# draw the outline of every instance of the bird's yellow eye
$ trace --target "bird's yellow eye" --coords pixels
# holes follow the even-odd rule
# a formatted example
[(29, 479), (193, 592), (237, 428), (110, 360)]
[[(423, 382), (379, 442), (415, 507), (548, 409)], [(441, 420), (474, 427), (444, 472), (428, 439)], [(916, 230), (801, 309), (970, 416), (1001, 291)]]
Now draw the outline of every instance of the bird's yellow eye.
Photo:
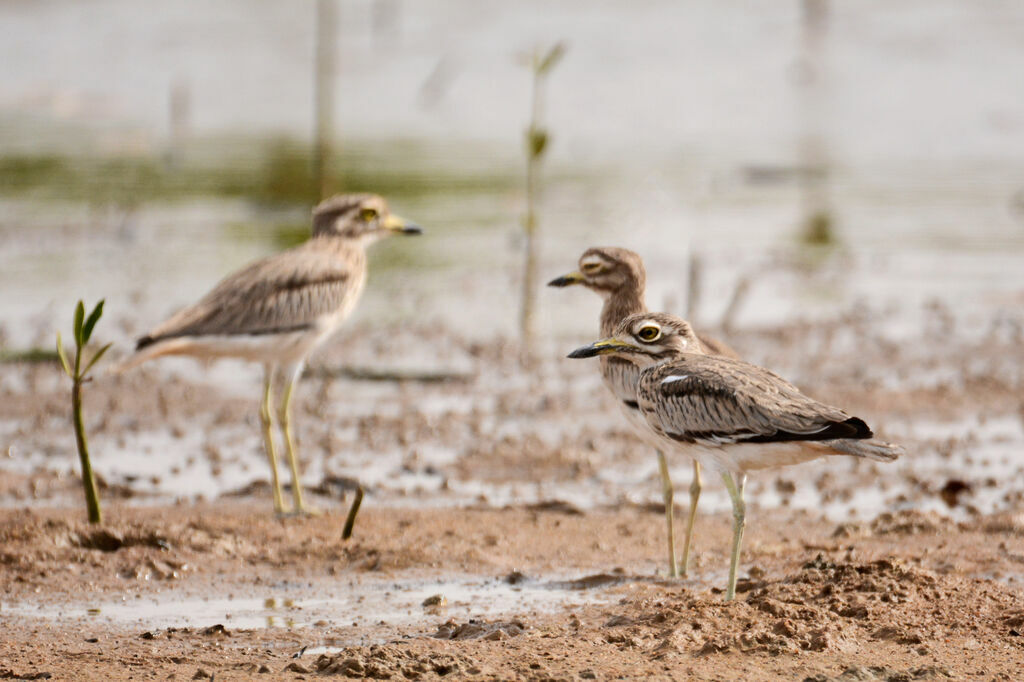
[(659, 338), (661, 334), (660, 328), (652, 325), (642, 327), (637, 333), (637, 336), (642, 340), (646, 342), (652, 342)]
[(594, 274), (598, 272), (601, 268), (601, 264), (597, 262), (590, 262), (582, 265), (583, 272), (590, 274)]
[(377, 218), (378, 214), (378, 210), (371, 208), (362, 208), (360, 214), (361, 219), (365, 222), (370, 222)]

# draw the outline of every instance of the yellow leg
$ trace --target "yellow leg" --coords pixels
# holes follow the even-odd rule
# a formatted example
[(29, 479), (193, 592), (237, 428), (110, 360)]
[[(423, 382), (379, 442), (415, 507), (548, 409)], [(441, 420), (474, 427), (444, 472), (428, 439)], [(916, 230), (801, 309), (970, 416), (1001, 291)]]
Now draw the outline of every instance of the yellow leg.
[(701, 466), (695, 459), (693, 465), (694, 470), (693, 477), (689, 490), (690, 494), (690, 505), (685, 532), (683, 553), (682, 558), (682, 574), (684, 577), (688, 575), (689, 561), (695, 516), (702, 488)]
[(293, 373), (285, 389), (279, 412), (279, 420), (286, 448), (287, 459), (291, 472), (293, 503), (293, 512), (297, 514), (310, 514), (317, 513), (312, 509), (307, 509), (303, 503), (301, 482), (291, 426), (291, 401), (295, 385), (301, 372), (301, 368)]
[(272, 402), (272, 387), (274, 375), (272, 368), (267, 367), (265, 377), (263, 396), (260, 408), (260, 417), (266, 453), (268, 457), (271, 473), (271, 482), (273, 494), (275, 512), (280, 514), (285, 512), (281, 486), (278, 473), (276, 449), (272, 431), (273, 418), (271, 406)]
[(725, 600), (730, 602), (735, 596), (738, 566), (742, 539), (745, 526), (745, 507), (744, 494), (746, 479), (746, 474), (738, 474), (738, 486), (730, 472), (723, 472), (722, 477), (731, 498), (733, 507), (733, 534), (732, 549), (730, 561), (729, 580)]
[(676, 560), (674, 541), (674, 492), (667, 465), (666, 459), (662, 451), (657, 452), (663, 491), (663, 496), (666, 518), (669, 561), (669, 575), (674, 578), (679, 576)]

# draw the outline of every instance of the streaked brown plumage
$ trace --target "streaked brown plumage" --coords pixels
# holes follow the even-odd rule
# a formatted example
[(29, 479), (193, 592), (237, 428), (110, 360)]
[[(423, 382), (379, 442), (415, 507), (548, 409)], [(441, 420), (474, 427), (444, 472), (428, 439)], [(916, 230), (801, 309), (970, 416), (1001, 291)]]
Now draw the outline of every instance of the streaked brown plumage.
[(624, 318), (612, 336), (576, 350), (569, 357), (613, 355), (629, 360), (641, 368), (636, 390), (639, 407), (651, 429), (666, 447), (682, 443), (687, 454), (721, 473), (732, 498), (734, 510), (734, 539), (727, 599), (734, 597), (739, 551), (745, 519), (744, 489), (747, 471), (795, 464), (826, 455), (852, 455), (880, 461), (894, 461), (903, 450), (897, 446), (873, 439), (873, 433), (863, 420), (804, 395), (800, 390), (769, 370), (732, 358), (708, 355), (687, 322), (664, 313), (641, 313)]
[[(318, 328), (327, 334), (335, 317), (339, 323), (354, 306), (362, 292), (366, 279), (366, 253), (362, 246), (328, 237), (320, 237), (311, 240), (291, 250), (263, 259), (226, 278), (196, 304), (180, 311), (139, 339), (137, 351), (165, 341), (182, 337), (253, 336), (307, 332)], [(254, 359), (281, 360), (280, 356), (273, 355)], [(260, 349), (272, 353), (272, 348)], [(314, 344), (320, 339), (309, 339)]]
[[(602, 337), (611, 336), (623, 319), (631, 315), (648, 311), (645, 302), (646, 271), (641, 257), (633, 251), (617, 247), (594, 247), (585, 251), (578, 260), (579, 270), (552, 280), (548, 285), (562, 287), (579, 283), (598, 293), (604, 300), (600, 316), (600, 333)], [(640, 371), (635, 364), (623, 358), (603, 355), (600, 359), (602, 379), (616, 399), (636, 434), (657, 449), (666, 511), (670, 576), (678, 575), (674, 545), (674, 491), (660, 443), (652, 436), (638, 407), (636, 386)], [(700, 464), (694, 459), (694, 475), (690, 489), (690, 511), (687, 521), (682, 562), (682, 574), (687, 575), (694, 517), (702, 486)], [(739, 357), (726, 343), (706, 335), (699, 335), (700, 341), (707, 352), (732, 357)]]
[(420, 229), (391, 214), (383, 198), (370, 194), (338, 195), (320, 203), (313, 211), (312, 239), (292, 249), (260, 260), (225, 278), (197, 303), (180, 311), (139, 339), (135, 354), (120, 365), (122, 370), (161, 355), (188, 355), (200, 357), (234, 357), (263, 363), (266, 370), (261, 416), (266, 450), (270, 462), (276, 512), (284, 512), (272, 430), (272, 389), (279, 371), (285, 376), (286, 389), (277, 411), (291, 471), (294, 512), (304, 512), (299, 474), (290, 427), (290, 399), (307, 355), (337, 329), (353, 310), (365, 285), (367, 274), (366, 246), (392, 233), (418, 234)]

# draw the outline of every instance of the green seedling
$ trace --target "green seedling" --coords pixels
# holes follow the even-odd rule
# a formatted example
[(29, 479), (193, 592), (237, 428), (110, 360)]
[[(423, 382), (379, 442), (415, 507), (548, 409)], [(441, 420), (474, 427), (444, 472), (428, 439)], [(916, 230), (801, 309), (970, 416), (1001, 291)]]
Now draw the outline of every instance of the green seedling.
[(99, 349), (87, 362), (83, 362), (83, 352), (102, 313), (104, 301), (100, 301), (86, 318), (84, 303), (80, 300), (75, 309), (73, 330), (76, 348), (73, 365), (69, 363), (60, 332), (57, 333), (57, 351), (62, 367), (72, 381), (72, 417), (78, 451), (81, 463), (83, 484), (90, 523), (97, 524), (102, 522), (102, 516), (97, 488), (90, 460), (82, 413), (82, 385), (90, 380), (89, 372), (96, 365), (112, 344), (108, 343)]
[(532, 344), (534, 333), (535, 303), (537, 283), (538, 239), (538, 222), (537, 209), (542, 189), (540, 166), (550, 141), (549, 131), (541, 125), (543, 110), (543, 86), (549, 74), (565, 54), (566, 48), (563, 43), (558, 43), (546, 51), (536, 51), (527, 60), (533, 76), (532, 85), (531, 119), (525, 133), (527, 163), (526, 168), (526, 211), (523, 221), (525, 244), (525, 256), (520, 314), (520, 330), (522, 339), (528, 352)]

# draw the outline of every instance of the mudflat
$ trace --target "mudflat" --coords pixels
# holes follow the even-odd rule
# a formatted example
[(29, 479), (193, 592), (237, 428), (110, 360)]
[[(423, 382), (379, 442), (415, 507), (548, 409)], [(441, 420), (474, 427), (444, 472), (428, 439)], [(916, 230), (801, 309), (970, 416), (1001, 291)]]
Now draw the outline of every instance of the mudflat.
[[(229, 364), (198, 372), (186, 363), (146, 367), (128, 376), (99, 378), (86, 388), (86, 416), (106, 519), (99, 527), (86, 524), (64, 381), (53, 363), (0, 363), (0, 619), (0, 679), (308, 679), (329, 675), (377, 679), (597, 679), (820, 680), (1019, 679), (1024, 663), (1024, 542), (1022, 344), (1005, 325), (950, 333), (937, 345), (924, 325), (920, 337), (893, 344), (871, 317), (849, 316), (827, 323), (793, 323), (729, 336), (741, 353), (791, 379), (811, 395), (844, 407), (908, 450), (891, 466), (838, 457), (752, 476), (738, 599), (723, 603), (731, 520), (722, 484), (709, 475), (696, 522), (694, 559), (687, 578), (666, 578), (663, 507), (654, 453), (633, 438), (597, 377), (597, 367), (562, 360), (558, 343), (531, 365), (519, 365), (512, 344), (461, 341), (455, 333), (412, 327), (354, 328), (346, 345), (324, 348), (297, 398), (296, 422), (310, 500), (325, 513), (308, 519), (273, 516), (256, 415), (257, 373)], [(387, 367), (408, 348), (422, 348), (424, 337), (447, 353), (428, 368)], [(342, 528), (356, 479), (368, 490), (353, 538), (343, 541)], [(690, 462), (673, 459), (679, 524), (684, 519)]]
[(667, 579), (651, 569), (663, 546), (659, 510), (635, 506), (583, 511), (572, 508), (367, 509), (360, 519), (358, 537), (342, 542), (343, 514), (274, 520), (261, 501), (221, 501), (196, 506), (110, 507), (105, 525), (91, 528), (78, 510), (5, 510), (0, 517), (0, 584), (3, 594), (0, 676), (19, 679), (249, 679), (308, 679), (326, 674), (371, 679), (811, 679), (816, 680), (1017, 679), (1024, 659), (1024, 515), (996, 514), (961, 523), (918, 512), (882, 515), (869, 522), (834, 524), (807, 513), (765, 512), (750, 529), (738, 599), (730, 604), (721, 600), (730, 520), (723, 514), (697, 520), (700, 553), (688, 579)]

